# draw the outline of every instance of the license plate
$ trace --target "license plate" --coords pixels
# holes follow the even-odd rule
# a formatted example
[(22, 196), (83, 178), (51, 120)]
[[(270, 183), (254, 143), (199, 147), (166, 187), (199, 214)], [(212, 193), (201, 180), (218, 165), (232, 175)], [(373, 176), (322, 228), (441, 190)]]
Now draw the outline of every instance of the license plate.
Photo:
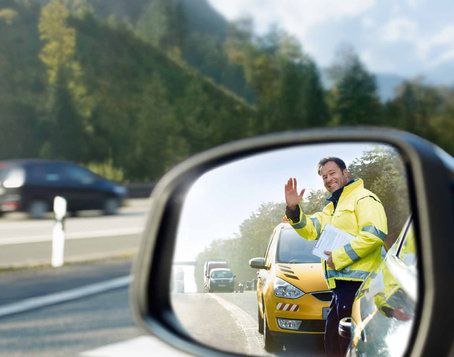
[(227, 285), (223, 284), (220, 284), (217, 286), (221, 287), (225, 287)]
[(326, 320), (328, 315), (330, 311), (330, 308), (329, 307), (325, 307), (323, 308), (322, 309), (322, 316), (323, 320)]

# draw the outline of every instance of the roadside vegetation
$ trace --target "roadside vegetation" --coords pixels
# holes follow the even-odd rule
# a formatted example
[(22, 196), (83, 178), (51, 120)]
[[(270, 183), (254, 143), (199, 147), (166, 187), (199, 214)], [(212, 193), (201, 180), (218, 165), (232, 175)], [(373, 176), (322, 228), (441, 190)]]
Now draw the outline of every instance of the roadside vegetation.
[(262, 36), (255, 35), (253, 22), (247, 18), (230, 24), (212, 9), (205, 0), (192, 1), (174, 0), (91, 0), (52, 0), (46, 1), (0, 0), (0, 130), (3, 134), (0, 143), (0, 159), (33, 157), (71, 160), (123, 181), (154, 181), (171, 167), (194, 153), (225, 142), (267, 132), (328, 126), (365, 124), (396, 127), (416, 133), (438, 144), (450, 153), (454, 154), (454, 89), (427, 85), (422, 78), (404, 80), (386, 101), (380, 97), (375, 76), (366, 69), (352, 49), (344, 48), (330, 68), (320, 69), (301, 44), (277, 27)]

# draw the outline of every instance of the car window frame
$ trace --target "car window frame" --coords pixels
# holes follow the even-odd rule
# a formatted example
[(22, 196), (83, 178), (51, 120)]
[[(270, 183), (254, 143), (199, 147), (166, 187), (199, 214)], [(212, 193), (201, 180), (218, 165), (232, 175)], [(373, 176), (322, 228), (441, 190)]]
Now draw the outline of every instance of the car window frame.
[(280, 234), (282, 227), (279, 226), (274, 229), (272, 234), (270, 238), (268, 246), (264, 256), (265, 260), (265, 266), (269, 268), (270, 268), (275, 261), (276, 253), (276, 249), (280, 235)]

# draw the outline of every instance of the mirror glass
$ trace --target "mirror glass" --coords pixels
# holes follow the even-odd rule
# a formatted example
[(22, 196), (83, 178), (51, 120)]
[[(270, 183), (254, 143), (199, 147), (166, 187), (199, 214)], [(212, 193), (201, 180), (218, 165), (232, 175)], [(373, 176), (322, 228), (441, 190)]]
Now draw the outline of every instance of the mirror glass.
[[(381, 256), (384, 262), (387, 251), (396, 253), (397, 240), (410, 215), (410, 207), (406, 173), (401, 158), (396, 150), (386, 145), (368, 142), (364, 143), (337, 143), (297, 146), (264, 152), (214, 168), (201, 176), (191, 187), (186, 196), (179, 224), (174, 256), (171, 298), (174, 310), (183, 327), (198, 341), (218, 349), (251, 355), (283, 354), (314, 355), (323, 352), (324, 321), (329, 310), (331, 295), (324, 277), (320, 258), (312, 254), (315, 242), (305, 240), (286, 222), (284, 188), (289, 178), (296, 178), (298, 191), (306, 189), (300, 204), (305, 214), (320, 212), (328, 202), (326, 198), (330, 195), (317, 171), (319, 160), (328, 157), (339, 157), (345, 162), (348, 172), (348, 185), (356, 185), (360, 182), (381, 200), (386, 213), (388, 233), (379, 247)], [(371, 298), (361, 302), (361, 311), (369, 311), (367, 316), (359, 314), (364, 321), (381, 312), (374, 304), (376, 299)], [(296, 288), (280, 300), (278, 296), (290, 281)], [(406, 320), (402, 322), (412, 327), (412, 311), (405, 311)], [(417, 272), (412, 264), (413, 278), (417, 284)], [(416, 297), (413, 289), (411, 293), (414, 308)], [(393, 288), (400, 278), (392, 278)], [(334, 211), (332, 217), (346, 213)], [(382, 289), (386, 301), (387, 286)], [(287, 311), (293, 306), (301, 311)], [(353, 204), (346, 208), (342, 209), (355, 210)], [(263, 307), (269, 314), (262, 315)], [(284, 276), (278, 268), (286, 270)], [(316, 312), (305, 313), (309, 308)]]

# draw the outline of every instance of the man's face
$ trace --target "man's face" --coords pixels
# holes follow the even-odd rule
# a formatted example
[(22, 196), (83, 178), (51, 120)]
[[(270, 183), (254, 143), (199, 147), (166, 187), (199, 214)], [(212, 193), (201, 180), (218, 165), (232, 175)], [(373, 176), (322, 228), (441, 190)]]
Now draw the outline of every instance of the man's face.
[(342, 171), (336, 163), (331, 160), (321, 167), (320, 172), (320, 176), (322, 177), (324, 185), (327, 190), (332, 193), (338, 189), (344, 186), (348, 183), (348, 171), (344, 170)]

